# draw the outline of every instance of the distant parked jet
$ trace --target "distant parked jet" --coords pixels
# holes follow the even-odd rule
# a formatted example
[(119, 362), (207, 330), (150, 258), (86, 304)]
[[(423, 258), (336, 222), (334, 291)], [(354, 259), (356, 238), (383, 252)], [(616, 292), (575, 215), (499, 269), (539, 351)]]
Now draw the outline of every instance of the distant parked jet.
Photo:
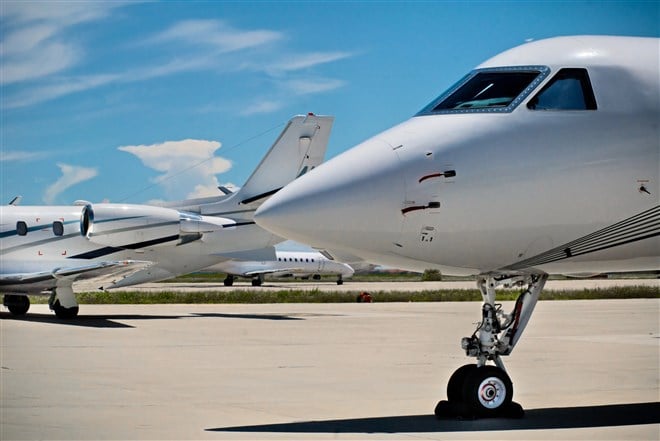
[(260, 286), (263, 282), (265, 275), (286, 276), (320, 279), (320, 275), (331, 274), (338, 276), (336, 283), (340, 286), (345, 278), (352, 277), (354, 270), (347, 264), (331, 260), (319, 252), (311, 251), (276, 251), (275, 259), (270, 260), (254, 260), (250, 261), (244, 260), (230, 260), (214, 265), (210, 269), (228, 274), (224, 281), (224, 286), (232, 286), (236, 276), (252, 278), (252, 286)]

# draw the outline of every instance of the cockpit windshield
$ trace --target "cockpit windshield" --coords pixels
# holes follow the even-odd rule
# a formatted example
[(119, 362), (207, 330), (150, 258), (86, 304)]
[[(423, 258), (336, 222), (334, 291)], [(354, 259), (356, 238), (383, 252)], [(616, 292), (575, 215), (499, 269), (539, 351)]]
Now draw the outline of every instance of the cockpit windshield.
[(530, 67), (516, 67), (479, 69), (474, 71), (422, 110), (419, 115), (443, 113), (494, 112), (510, 112), (534, 89), (547, 74), (548, 68), (537, 66)]

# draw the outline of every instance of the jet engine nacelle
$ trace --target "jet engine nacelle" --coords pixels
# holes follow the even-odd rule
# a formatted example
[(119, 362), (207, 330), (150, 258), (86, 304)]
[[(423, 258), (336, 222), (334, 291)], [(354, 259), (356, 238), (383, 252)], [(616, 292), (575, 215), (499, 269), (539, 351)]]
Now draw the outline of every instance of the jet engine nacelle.
[(202, 234), (215, 231), (234, 226), (235, 222), (229, 219), (210, 216), (203, 216), (168, 208), (143, 205), (119, 204), (89, 204), (84, 207), (81, 217), (81, 234), (93, 243), (120, 248), (136, 249), (164, 245), (172, 245), (176, 240), (178, 244), (186, 243), (200, 238)]

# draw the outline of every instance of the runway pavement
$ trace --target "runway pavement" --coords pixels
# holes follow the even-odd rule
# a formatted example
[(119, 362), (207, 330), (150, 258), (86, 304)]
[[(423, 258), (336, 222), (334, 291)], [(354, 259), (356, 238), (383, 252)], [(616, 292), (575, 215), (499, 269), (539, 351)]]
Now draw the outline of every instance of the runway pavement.
[(528, 411), (523, 420), (438, 421), (431, 415), (437, 400), (444, 398), (446, 382), (454, 369), (468, 361), (460, 349), (460, 337), (471, 334), (480, 314), (478, 302), (417, 303), (232, 305), (82, 305), (79, 319), (65, 322), (55, 319), (45, 305), (34, 305), (26, 319), (14, 319), (5, 312), (0, 313), (1, 387), (0, 439), (469, 439), (632, 439), (647, 440), (660, 438), (659, 337), (660, 300), (540, 301), (520, 344), (505, 362), (514, 381), (515, 397)]

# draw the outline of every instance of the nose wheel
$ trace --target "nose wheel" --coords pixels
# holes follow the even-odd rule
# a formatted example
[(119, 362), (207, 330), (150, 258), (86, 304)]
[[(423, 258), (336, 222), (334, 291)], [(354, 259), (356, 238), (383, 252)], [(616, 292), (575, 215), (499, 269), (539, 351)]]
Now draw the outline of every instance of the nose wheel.
[(520, 405), (512, 401), (513, 393), (512, 383), (507, 373), (498, 367), (491, 365), (479, 367), (475, 364), (463, 366), (454, 372), (448, 384), (447, 390), (448, 400), (440, 401), (435, 409), (435, 415), (439, 418), (459, 417), (464, 418), (480, 418), (497, 417), (520, 418), (525, 414)]

